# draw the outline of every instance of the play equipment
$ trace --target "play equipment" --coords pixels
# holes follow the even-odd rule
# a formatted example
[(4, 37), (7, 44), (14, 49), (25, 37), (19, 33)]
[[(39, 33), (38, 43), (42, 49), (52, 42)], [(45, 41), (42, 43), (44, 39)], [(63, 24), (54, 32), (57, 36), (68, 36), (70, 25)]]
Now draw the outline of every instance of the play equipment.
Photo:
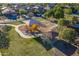
[(31, 20), (22, 21), (25, 23), (24, 28), (30, 32), (38, 32), (39, 27), (45, 27), (45, 25), (40, 22), (36, 20), (30, 19)]
[(26, 23), (24, 27), (29, 31), (32, 32), (36, 32), (39, 26), (37, 24), (33, 24), (30, 26), (29, 27)]
[(32, 24), (31, 28), (31, 32), (36, 32), (39, 26), (36, 24)]
[(38, 32), (38, 29), (41, 25), (43, 27), (44, 26), (41, 22), (31, 19), (29, 20), (24, 21), (25, 25), (24, 24), (25, 29), (26, 29), (30, 32)]

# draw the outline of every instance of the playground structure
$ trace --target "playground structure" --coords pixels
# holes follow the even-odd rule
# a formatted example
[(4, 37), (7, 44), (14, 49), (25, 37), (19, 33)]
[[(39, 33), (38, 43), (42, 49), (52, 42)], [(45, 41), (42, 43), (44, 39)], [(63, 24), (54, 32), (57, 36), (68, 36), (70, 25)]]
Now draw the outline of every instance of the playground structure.
[[(26, 24), (21, 24), (17, 26), (16, 27), (15, 29), (17, 33), (19, 33), (20, 36), (24, 38), (29, 38), (40, 37), (44, 37), (44, 40), (46, 37), (46, 39), (50, 38), (55, 37), (54, 31), (55, 32), (54, 30), (56, 30), (55, 27), (58, 26), (47, 21), (41, 22), (34, 20), (25, 20), (27, 21), (22, 21)], [(46, 24), (46, 22), (47, 22), (47, 23)], [(49, 23), (49, 24), (48, 25), (48, 23)], [(52, 25), (53, 25), (53, 26), (52, 27)], [(54, 28), (54, 29), (53, 30), (53, 28)]]
[(39, 27), (39, 25), (35, 24), (31, 24), (33, 25), (29, 26), (26, 24), (24, 25), (25, 29), (26, 29), (30, 32), (37, 32)]
[(31, 33), (38, 32), (38, 29), (44, 25), (42, 23), (35, 20), (28, 20), (23, 22), (25, 23), (23, 27), (25, 30), (26, 28), (28, 32), (29, 31)]
[(16, 27), (15, 29), (16, 31), (21, 37), (26, 38), (34, 38), (35, 36), (34, 35), (38, 33), (39, 33), (38, 28), (41, 26), (37, 23), (40, 23), (35, 21), (36, 20), (25, 20), (27, 21), (22, 21), (26, 24), (21, 24), (17, 26)]

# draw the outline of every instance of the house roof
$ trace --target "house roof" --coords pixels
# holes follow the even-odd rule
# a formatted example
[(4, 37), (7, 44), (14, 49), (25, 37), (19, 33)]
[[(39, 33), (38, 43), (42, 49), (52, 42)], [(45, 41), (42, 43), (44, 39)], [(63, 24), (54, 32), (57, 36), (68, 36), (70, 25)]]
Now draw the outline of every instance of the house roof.
[(79, 16), (75, 14), (73, 14), (71, 15), (79, 18)]
[(17, 4), (13, 7), (18, 8), (22, 7), (20, 6), (22, 5)]
[(72, 25), (73, 28), (79, 29), (79, 24), (74, 24), (76, 25)]
[(40, 6), (35, 6), (32, 8), (38, 9), (39, 7)]
[(2, 13), (3, 14), (15, 13), (15, 10), (14, 10), (10, 8), (7, 8), (3, 10)]
[(8, 7), (2, 7), (1, 9), (3, 10), (7, 8)]

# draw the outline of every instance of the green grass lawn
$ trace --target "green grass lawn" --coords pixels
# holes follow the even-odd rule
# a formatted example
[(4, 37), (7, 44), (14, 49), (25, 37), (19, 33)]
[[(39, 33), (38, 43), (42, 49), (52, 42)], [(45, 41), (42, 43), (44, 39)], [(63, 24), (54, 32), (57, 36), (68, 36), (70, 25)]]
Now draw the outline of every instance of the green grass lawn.
[[(21, 21), (14, 21), (9, 23), (10, 24), (16, 25), (23, 24), (23, 22)], [(45, 19), (38, 17), (33, 17), (32, 19), (39, 21), (44, 21)]]
[(23, 24), (23, 22), (21, 21), (14, 21), (9, 23), (10, 24), (16, 25)]
[(2, 49), (0, 50), (3, 56), (20, 56), (31, 55), (29, 56), (36, 55), (44, 55), (42, 56), (47, 55), (53, 55), (53, 50), (52, 49), (48, 51), (39, 43), (34, 39), (33, 38), (31, 39), (27, 39), (21, 38), (18, 34), (14, 29), (13, 27), (8, 33), (8, 37), (10, 41), (10, 43), (8, 49)]
[(46, 19), (38, 17), (33, 17), (32, 19), (39, 21), (44, 21)]

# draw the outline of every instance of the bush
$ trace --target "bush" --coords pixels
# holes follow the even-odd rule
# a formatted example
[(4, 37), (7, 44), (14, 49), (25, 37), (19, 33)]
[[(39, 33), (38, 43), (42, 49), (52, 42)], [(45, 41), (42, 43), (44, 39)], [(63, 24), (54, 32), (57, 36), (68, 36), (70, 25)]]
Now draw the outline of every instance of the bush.
[(5, 33), (6, 32), (10, 31), (12, 27), (10, 26), (5, 25), (2, 29)]
[(74, 41), (76, 37), (76, 33), (74, 29), (68, 28), (64, 28), (63, 30), (59, 32), (59, 38), (62, 39), (67, 40), (69, 42), (74, 42)]
[(58, 20), (58, 32), (62, 31), (65, 27), (69, 26), (70, 24), (68, 20), (67, 20), (62, 19)]
[(58, 25), (61, 26), (65, 26), (69, 25), (69, 21), (67, 20), (62, 19), (58, 20)]
[(76, 16), (72, 16), (72, 19), (70, 21), (72, 25), (77, 23), (78, 22), (78, 18)]
[(60, 5), (56, 5), (53, 9), (53, 17), (58, 18), (56, 19), (63, 18), (64, 18), (64, 13), (63, 9)]
[(3, 48), (8, 48), (9, 44), (9, 42), (8, 38), (7, 38), (5, 33), (1, 31), (0, 32), (0, 49)]
[(20, 15), (25, 14), (27, 14), (27, 10), (23, 9), (19, 9), (19, 13)]
[(64, 9), (64, 13), (67, 14), (72, 14), (72, 9), (71, 8), (69, 9)]

